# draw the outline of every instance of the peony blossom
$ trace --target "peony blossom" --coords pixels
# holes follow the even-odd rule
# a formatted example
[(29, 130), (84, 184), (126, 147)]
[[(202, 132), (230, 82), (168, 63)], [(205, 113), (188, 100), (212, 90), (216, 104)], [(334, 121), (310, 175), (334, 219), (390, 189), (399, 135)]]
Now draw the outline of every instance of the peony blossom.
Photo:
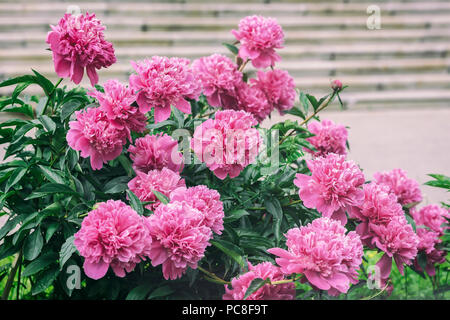
[(406, 171), (399, 169), (395, 169), (388, 172), (378, 172), (374, 174), (374, 180), (378, 183), (382, 183), (388, 185), (392, 193), (396, 195), (400, 204), (404, 205), (411, 204), (422, 201), (422, 195), (419, 186), (418, 182), (414, 180), (407, 177)]
[(276, 261), (284, 274), (288, 275), (296, 273), (304, 274), (308, 282), (315, 288), (323, 290), (327, 290), (330, 295), (336, 295), (347, 292), (351, 283), (357, 283), (358, 274), (357, 271), (362, 262), (363, 248), (362, 244), (358, 235), (353, 230), (347, 234), (344, 226), (337, 221), (323, 217), (315, 220), (303, 227), (290, 229), (285, 236), (287, 240), (286, 243), (288, 250), (277, 248), (268, 249), (268, 252), (277, 256)]
[(85, 258), (83, 266), (85, 272), (88, 277), (96, 280), (102, 278), (106, 273), (110, 265), (114, 273), (119, 277), (125, 277), (125, 272), (131, 272), (141, 260), (145, 260), (147, 255), (149, 254), (152, 240), (149, 233), (150, 225), (145, 217), (139, 215), (130, 207), (121, 201), (108, 200), (107, 202), (100, 203), (97, 208), (88, 213), (82, 222), (81, 228), (75, 235), (74, 243), (81, 256)]
[(172, 201), (185, 202), (202, 213), (204, 217), (203, 224), (211, 229), (216, 233), (220, 235), (224, 229), (223, 224), (224, 213), (223, 204), (220, 200), (220, 195), (216, 190), (210, 189), (206, 186), (202, 185), (187, 188), (182, 187), (175, 190), (170, 194), (170, 200)]
[(226, 109), (234, 109), (238, 102), (237, 93), (237, 89), (243, 82), (242, 77), (242, 73), (238, 71), (236, 64), (231, 61), (228, 57), (220, 54), (215, 54), (195, 60), (192, 65), (192, 70), (201, 83), (203, 88), (203, 93), (206, 97), (209, 104), (215, 107), (222, 107)]
[(104, 163), (117, 157), (122, 153), (123, 146), (126, 142), (127, 134), (125, 130), (119, 128), (111, 123), (106, 116), (105, 112), (99, 108), (89, 108), (84, 111), (79, 111), (75, 112), (77, 120), (69, 123), (70, 128), (66, 137), (68, 144), (72, 149), (81, 151), (81, 157), (85, 158), (90, 157), (90, 161), (92, 169), (97, 170), (102, 168)]
[(296, 97), (295, 84), (294, 80), (287, 71), (275, 69), (277, 70), (270, 70), (265, 72), (261, 70), (257, 72), (257, 79), (250, 79), (250, 83), (264, 93), (267, 100), (270, 105), (272, 110), (276, 108), (281, 114), (286, 111), (292, 108)]
[(447, 219), (450, 219), (450, 215), (449, 211), (435, 204), (431, 204), (423, 207), (419, 210), (412, 209), (411, 213), (417, 225), (425, 226), (436, 232), (441, 236), (444, 232), (447, 227), (444, 225), (448, 223)]
[(131, 140), (130, 131), (141, 132), (145, 131), (147, 118), (144, 114), (139, 111), (137, 107), (131, 106), (135, 101), (136, 97), (132, 90), (117, 80), (108, 80), (104, 85), (104, 93), (97, 90), (93, 90), (87, 94), (97, 99), (100, 105), (100, 108), (104, 111), (106, 116), (114, 125), (120, 129), (127, 129), (129, 141)]
[(241, 83), (243, 84), (238, 88), (238, 103), (234, 109), (242, 110), (251, 114), (252, 114), (259, 123), (269, 116), (273, 110), (272, 104), (268, 103), (267, 98), (262, 90), (255, 86), (250, 86), (245, 83)]
[(114, 52), (112, 44), (104, 39), (103, 31), (106, 29), (95, 16), (95, 14), (73, 15), (66, 13), (56, 26), (51, 26), (52, 31), (48, 33), (46, 42), (49, 44), (52, 52), (55, 70), (59, 77), (64, 78), (70, 78), (74, 83), (79, 84), (82, 80), (85, 68), (92, 86), (98, 83), (98, 78), (97, 69), (108, 67), (117, 61)]
[(183, 169), (183, 156), (178, 150), (178, 142), (166, 134), (161, 133), (154, 135), (147, 135), (141, 138), (136, 139), (134, 145), (129, 146), (130, 157), (133, 162), (133, 167), (135, 171), (139, 171), (146, 173), (152, 170), (156, 169), (160, 170), (166, 168), (176, 172), (181, 172)]
[[(273, 282), (283, 280), (285, 279), (284, 275), (279, 268), (273, 265), (269, 262), (264, 262), (254, 266), (250, 263), (248, 263), (249, 271), (231, 280), (232, 290), (225, 286), (225, 293), (223, 296), (223, 300), (244, 300), (245, 293), (254, 279), (259, 278), (264, 280), (269, 279)], [(295, 287), (294, 283), (286, 283), (276, 285), (266, 284), (251, 294), (246, 300), (295, 300)]]
[(284, 38), (284, 34), (282, 28), (274, 18), (267, 18), (260, 16), (254, 15), (252, 16), (247, 16), (240, 21), (238, 30), (232, 30), (232, 33), (240, 43), (240, 46), (238, 56), (244, 60), (251, 59), (252, 63), (255, 68), (264, 68), (276, 65), (274, 64), (282, 59), (275, 51), (275, 49), (283, 48)]
[(185, 181), (180, 177), (178, 173), (164, 167), (162, 170), (152, 170), (147, 173), (137, 171), (137, 176), (128, 182), (128, 187), (141, 201), (145, 202), (149, 201), (154, 202), (145, 206), (150, 210), (153, 210), (161, 204), (160, 202), (153, 192), (155, 190), (168, 197), (172, 191), (180, 187), (185, 187)]
[(189, 66), (190, 60), (182, 58), (173, 58), (155, 56), (151, 57), (153, 58), (131, 63), (137, 74), (131, 75), (129, 79), (130, 85), (137, 93), (137, 102), (143, 114), (154, 108), (154, 113), (155, 123), (163, 121), (169, 118), (172, 105), (181, 111), (188, 114), (191, 113), (191, 107), (187, 99), (197, 99), (201, 92), (201, 85)]
[(249, 164), (255, 161), (258, 154), (260, 139), (259, 133), (253, 126), (258, 123), (251, 114), (243, 111), (226, 110), (216, 112), (215, 119), (209, 119), (196, 128), (191, 143), (193, 149), (198, 158), (205, 163), (208, 167), (218, 178), (224, 180), (228, 174), (232, 178), (238, 176), (243, 169)]
[(329, 217), (340, 221), (345, 225), (347, 221), (345, 210), (350, 214), (364, 201), (364, 193), (361, 188), (364, 182), (364, 175), (356, 164), (352, 161), (346, 161), (344, 156), (331, 153), (324, 157), (320, 157), (313, 160), (307, 160), (307, 165), (311, 172), (311, 176), (304, 174), (297, 174), (293, 184), (300, 188), (299, 196), (305, 206), (309, 208), (313, 208), (320, 212), (325, 217)]
[(323, 119), (321, 122), (313, 121), (308, 124), (308, 130), (316, 136), (305, 139), (309, 142), (314, 146), (317, 151), (309, 150), (311, 149), (304, 148), (304, 150), (310, 153), (316, 157), (321, 156), (325, 156), (330, 153), (334, 153), (342, 155), (347, 155), (346, 144), (348, 136), (348, 132), (344, 125), (336, 124), (330, 120)]
[(212, 237), (212, 233), (210, 229), (202, 224), (203, 218), (203, 214), (198, 210), (190, 206), (185, 202), (172, 202), (166, 205), (160, 205), (149, 218), (152, 245), (149, 257), (154, 267), (162, 264), (162, 269), (164, 278), (173, 280), (182, 276), (188, 267), (195, 269), (199, 260), (203, 257), (206, 247), (210, 245), (209, 241)]

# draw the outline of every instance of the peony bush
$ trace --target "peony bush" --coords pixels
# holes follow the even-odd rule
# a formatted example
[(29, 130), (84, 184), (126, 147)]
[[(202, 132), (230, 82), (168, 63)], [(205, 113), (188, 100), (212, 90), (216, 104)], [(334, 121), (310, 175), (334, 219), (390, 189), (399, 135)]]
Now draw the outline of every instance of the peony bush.
[[(54, 84), (37, 71), (1, 82), (0, 87), (15, 86), (12, 95), (0, 98), (0, 111), (18, 113), (19, 117), (0, 123), (0, 143), (6, 144), (4, 161), (0, 166), (0, 209), (7, 220), (0, 230), (0, 278), (4, 298), (55, 299), (189, 299), (263, 300), (387, 298), (398, 290), (398, 277), (412, 281), (422, 278), (429, 282), (434, 297), (444, 297), (448, 289), (449, 205), (444, 203), (423, 205), (419, 185), (401, 169), (377, 173), (371, 178), (347, 155), (348, 133), (346, 126), (319, 117), (319, 113), (334, 101), (346, 87), (337, 79), (330, 84), (330, 93), (320, 98), (298, 91), (289, 72), (277, 68), (285, 34), (276, 19), (259, 16), (244, 17), (232, 32), (237, 42), (225, 45), (230, 51), (230, 57), (216, 53), (193, 61), (184, 58), (152, 56), (129, 64), (133, 71), (127, 84), (115, 79), (101, 79), (101, 70), (116, 62), (113, 46), (104, 35), (105, 28), (95, 15), (87, 13), (79, 15), (66, 14), (46, 37), (59, 81)], [(291, 117), (268, 128), (260, 124), (273, 112)], [(450, 189), (450, 178), (435, 173), (428, 185)], [(86, 70), (91, 88), (61, 86), (62, 81), (80, 84)], [(32, 97), (21, 94), (30, 84), (42, 88), (42, 95)]]

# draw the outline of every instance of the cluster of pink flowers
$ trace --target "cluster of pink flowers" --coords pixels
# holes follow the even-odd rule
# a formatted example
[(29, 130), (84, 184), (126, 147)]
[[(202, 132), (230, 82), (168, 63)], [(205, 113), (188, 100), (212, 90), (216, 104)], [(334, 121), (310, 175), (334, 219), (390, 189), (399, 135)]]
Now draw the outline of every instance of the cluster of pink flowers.
[(322, 156), (326, 156), (327, 154), (332, 153), (343, 155), (347, 155), (346, 144), (348, 136), (348, 132), (344, 125), (336, 124), (330, 120), (324, 119), (320, 122), (315, 121), (308, 123), (308, 130), (315, 135), (314, 136), (306, 139), (309, 142), (314, 146), (317, 151), (314, 151), (307, 148), (303, 149), (316, 157)]
[(66, 78), (70, 78), (74, 83), (79, 84), (82, 80), (85, 68), (92, 86), (98, 83), (98, 78), (97, 69), (104, 68), (109, 66), (116, 62), (114, 51), (112, 44), (104, 39), (103, 31), (106, 29), (95, 16), (95, 14), (73, 15), (66, 13), (56, 26), (51, 26), (52, 31), (47, 34), (47, 40), (53, 55), (55, 70), (59, 77)]
[(277, 23), (276, 19), (259, 16), (253, 15), (255, 16), (247, 16), (240, 21), (238, 30), (232, 30), (233, 34), (240, 43), (238, 56), (244, 60), (250, 59), (254, 67), (259, 68), (265, 68), (270, 66), (274, 66), (276, 62), (281, 60), (281, 58), (275, 51), (275, 49), (283, 48), (284, 38), (284, 34), (281, 26)]
[[(265, 280), (269, 279), (272, 282), (286, 279), (284, 275), (280, 270), (280, 268), (275, 266), (269, 262), (264, 262), (253, 266), (249, 261), (248, 266), (248, 272), (232, 279), (231, 283), (232, 289), (225, 285), (225, 293), (223, 296), (223, 300), (243, 300), (246, 292), (253, 280), (259, 278)], [(294, 283), (286, 283), (282, 284), (274, 284), (276, 285), (266, 284), (247, 297), (247, 300), (291, 300), (295, 299), (295, 287)]]
[(307, 160), (307, 165), (311, 172), (311, 176), (304, 174), (297, 174), (294, 183), (299, 188), (299, 196), (305, 206), (309, 208), (314, 208), (325, 217), (329, 217), (340, 221), (344, 226), (347, 221), (346, 211), (350, 214), (364, 201), (364, 193), (361, 187), (365, 183), (364, 175), (356, 164), (352, 161), (345, 160), (345, 156), (331, 153), (324, 157), (320, 157), (313, 160)]
[(378, 172), (374, 174), (374, 179), (377, 183), (384, 184), (389, 186), (391, 192), (397, 196), (399, 203), (403, 205), (412, 204), (422, 201), (422, 195), (419, 186), (418, 182), (414, 180), (407, 177), (406, 171), (399, 169), (395, 169), (388, 172)]
[(184, 166), (182, 153), (178, 151), (178, 142), (167, 134), (160, 133), (162, 134), (151, 135), (147, 135), (141, 138), (136, 139), (133, 146), (132, 144), (128, 150), (130, 154), (130, 157), (133, 162), (133, 169), (136, 171), (140, 171), (145, 173), (155, 169), (160, 170), (164, 168), (167, 168), (175, 172), (181, 172)]
[(209, 119), (196, 128), (191, 143), (193, 149), (198, 158), (207, 165), (210, 170), (220, 179), (225, 179), (228, 174), (232, 178), (238, 176), (243, 169), (249, 164), (255, 161), (258, 154), (260, 139), (259, 132), (253, 127), (257, 123), (253, 116), (243, 111), (226, 110), (216, 112), (215, 119)]
[(138, 215), (131, 207), (120, 201), (109, 200), (109, 201), (101, 203), (85, 217), (82, 223), (81, 228), (75, 235), (74, 243), (80, 253), (85, 259), (83, 267), (87, 276), (94, 279), (100, 279), (105, 275), (110, 266), (116, 275), (120, 277), (125, 277), (125, 272), (130, 272), (134, 269), (136, 264), (145, 259), (149, 255), (152, 242), (150, 235), (150, 224), (146, 218)]
[(421, 225), (426, 227), (437, 233), (441, 236), (443, 235), (446, 227), (444, 225), (448, 223), (447, 219), (450, 219), (450, 214), (448, 210), (441, 207), (435, 204), (431, 204), (423, 207), (419, 210), (412, 209), (411, 213), (417, 225)]
[(357, 283), (358, 274), (357, 271), (362, 262), (363, 248), (361, 241), (356, 232), (352, 231), (347, 234), (344, 226), (337, 221), (322, 216), (306, 226), (290, 229), (286, 235), (286, 243), (288, 250), (277, 248), (268, 249), (268, 252), (277, 256), (276, 261), (284, 274), (289, 275), (299, 273), (304, 275), (309, 283), (315, 288), (323, 290), (327, 290), (330, 295), (336, 295), (347, 292), (351, 283)]
[(137, 74), (131, 75), (129, 79), (130, 85), (137, 93), (137, 102), (143, 113), (147, 112), (154, 108), (154, 114), (155, 124), (168, 119), (171, 113), (171, 105), (175, 106), (179, 110), (187, 114), (191, 113), (191, 107), (188, 99), (197, 99), (201, 92), (201, 85), (189, 66), (190, 62), (188, 59), (153, 56), (153, 58), (131, 63)]

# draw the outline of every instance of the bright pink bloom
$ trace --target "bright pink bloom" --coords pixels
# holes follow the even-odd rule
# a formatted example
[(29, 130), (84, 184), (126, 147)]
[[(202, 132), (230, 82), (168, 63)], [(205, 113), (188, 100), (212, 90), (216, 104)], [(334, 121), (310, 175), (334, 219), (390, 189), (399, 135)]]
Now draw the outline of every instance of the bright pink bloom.
[[(254, 266), (250, 263), (248, 263), (249, 271), (231, 280), (232, 289), (229, 289), (227, 285), (225, 285), (225, 293), (223, 296), (223, 300), (243, 300), (247, 290), (254, 279), (259, 278), (264, 280), (269, 279), (273, 282), (283, 280), (285, 279), (284, 275), (279, 268), (273, 265), (269, 262), (264, 262)], [(250, 295), (246, 300), (295, 300), (295, 285), (292, 283), (286, 283), (275, 285), (265, 284), (265, 285)]]
[(343, 85), (341, 81), (336, 79), (337, 80), (333, 80), (331, 84), (331, 88), (335, 91), (339, 91), (342, 90)]
[(232, 33), (240, 43), (240, 46), (238, 56), (244, 60), (251, 59), (253, 66), (257, 68), (264, 68), (275, 65), (275, 62), (280, 61), (281, 57), (275, 52), (275, 49), (283, 48), (284, 38), (284, 34), (281, 26), (277, 23), (276, 19), (253, 15), (243, 18), (239, 23), (239, 30), (232, 30)]
[(215, 54), (198, 59), (193, 62), (192, 67), (193, 71), (203, 86), (203, 92), (206, 97), (209, 104), (215, 107), (222, 107), (226, 109), (234, 109), (238, 102), (236, 88), (240, 86), (243, 82), (242, 77), (242, 73), (238, 71), (236, 64), (231, 61), (228, 57), (220, 54)]
[(220, 235), (223, 229), (223, 221), (224, 215), (223, 204), (220, 200), (220, 195), (216, 190), (210, 189), (204, 185), (199, 185), (185, 189), (184, 187), (174, 190), (170, 195), (170, 201), (186, 202), (194, 208), (200, 211), (204, 217), (203, 224), (212, 229), (216, 233)]
[(145, 115), (138, 110), (138, 108), (132, 106), (136, 99), (136, 97), (132, 89), (128, 88), (117, 80), (112, 79), (104, 83), (104, 93), (97, 90), (91, 90), (88, 94), (98, 100), (100, 107), (105, 113), (106, 117), (116, 126), (120, 129), (125, 128), (128, 132), (128, 137), (131, 141), (130, 131), (141, 132), (145, 131), (147, 119)]
[(55, 70), (59, 77), (65, 78), (69, 77), (74, 83), (78, 84), (81, 82), (85, 67), (92, 86), (98, 83), (98, 75), (96, 69), (105, 68), (116, 62), (114, 51), (112, 44), (104, 39), (103, 31), (106, 29), (95, 16), (95, 14), (73, 15), (66, 13), (56, 26), (51, 26), (52, 31), (48, 33), (46, 42), (48, 43), (53, 54), (53, 58)]
[(267, 251), (279, 257), (276, 261), (284, 274), (289, 275), (295, 273), (299, 273), (304, 274), (306, 278), (313, 287), (323, 290), (328, 290), (329, 295), (338, 295), (340, 292), (345, 293), (349, 290), (350, 283), (357, 283), (358, 274), (357, 271), (362, 262), (363, 247), (359, 237), (353, 230), (346, 235), (346, 230), (344, 226), (337, 221), (323, 217), (315, 220), (306, 226), (291, 229), (286, 233), (288, 251), (278, 248), (272, 248)]
[(430, 253), (435, 250), (435, 245), (440, 243), (443, 241), (439, 238), (440, 234), (438, 233), (423, 227), (417, 227), (417, 228), (416, 232), (419, 238), (418, 251), (423, 251), (427, 254), (431, 254)]
[(133, 167), (135, 171), (140, 171), (146, 173), (154, 169), (160, 170), (166, 168), (176, 172), (181, 172), (184, 166), (182, 153), (178, 151), (178, 142), (168, 135), (162, 133), (154, 135), (147, 135), (141, 138), (136, 139), (134, 145), (129, 146), (130, 157), (133, 162)]
[(85, 259), (83, 267), (87, 276), (96, 280), (102, 278), (106, 273), (110, 265), (114, 273), (119, 277), (125, 277), (125, 272), (131, 272), (140, 261), (145, 259), (150, 252), (151, 242), (152, 240), (149, 233), (150, 225), (145, 217), (139, 215), (130, 207), (121, 201), (108, 200), (107, 202), (100, 203), (97, 208), (88, 213), (87, 217), (84, 218), (80, 229), (75, 235), (74, 243), (80, 253)]
[(205, 163), (208, 167), (218, 178), (224, 180), (228, 174), (232, 178), (238, 176), (243, 169), (249, 164), (255, 161), (258, 154), (260, 139), (259, 133), (253, 126), (258, 123), (251, 114), (243, 111), (226, 110), (216, 112), (215, 119), (209, 119), (196, 128), (191, 143), (193, 149), (198, 158)]
[(399, 203), (403, 205), (414, 203), (422, 201), (422, 195), (419, 186), (418, 182), (413, 179), (408, 178), (405, 170), (399, 169), (393, 169), (392, 171), (386, 172), (378, 172), (374, 174), (374, 179), (377, 183), (389, 185), (391, 192), (395, 194), (398, 198)]
[(289, 74), (287, 71), (276, 69), (277, 70), (262, 71), (258, 71), (256, 79), (251, 79), (250, 82), (264, 93), (268, 102), (271, 106), (271, 109), (277, 108), (281, 114), (293, 107), (296, 95), (294, 79)]
[(90, 157), (91, 166), (93, 170), (101, 169), (104, 163), (117, 157), (122, 153), (123, 146), (126, 142), (127, 132), (114, 126), (106, 116), (104, 111), (99, 108), (89, 108), (84, 111), (79, 111), (75, 112), (77, 120), (69, 123), (70, 128), (66, 137), (68, 144), (72, 149), (81, 151), (81, 157), (85, 158)]
[(235, 109), (242, 110), (247, 112), (253, 115), (258, 122), (263, 121), (266, 117), (270, 115), (273, 110), (272, 105), (268, 103), (267, 97), (265, 96), (264, 92), (255, 86), (250, 86), (243, 82), (238, 89), (238, 103)]
[(308, 130), (316, 136), (305, 139), (312, 144), (318, 151), (314, 151), (306, 148), (303, 149), (306, 151), (317, 157), (320, 156), (325, 156), (330, 153), (334, 153), (342, 155), (347, 155), (346, 144), (348, 136), (348, 132), (344, 125), (336, 124), (330, 120), (324, 119), (320, 122), (315, 121), (308, 123)]
[(203, 218), (203, 214), (198, 210), (190, 206), (185, 202), (172, 202), (166, 205), (160, 205), (149, 218), (152, 241), (151, 251), (149, 255), (153, 266), (157, 266), (162, 264), (163, 275), (166, 280), (170, 279), (174, 280), (182, 276), (188, 267), (195, 269), (199, 260), (203, 257), (206, 247), (210, 245), (209, 241), (212, 236), (211, 229), (202, 224)]
[(157, 197), (154, 195), (153, 190), (157, 191), (168, 197), (172, 191), (180, 187), (185, 187), (185, 180), (180, 178), (179, 174), (167, 168), (163, 168), (162, 170), (151, 170), (147, 173), (136, 171), (137, 176), (127, 183), (129, 188), (142, 202), (154, 201), (146, 206), (149, 210), (153, 210), (161, 204)]
[(329, 217), (340, 221), (345, 225), (347, 221), (346, 210), (350, 215), (364, 201), (364, 193), (361, 187), (365, 181), (363, 173), (353, 161), (346, 161), (344, 156), (331, 153), (324, 157), (320, 157), (313, 160), (307, 160), (307, 165), (313, 175), (309, 176), (304, 174), (297, 174), (293, 184), (300, 188), (299, 196), (305, 206), (309, 208), (313, 208), (320, 212), (325, 217)]
[(195, 77), (189, 65), (190, 60), (182, 58), (173, 58), (154, 56), (150, 59), (146, 59), (141, 61), (131, 63), (137, 73), (130, 76), (129, 80), (131, 88), (137, 91), (137, 102), (143, 114), (154, 108), (154, 113), (155, 123), (163, 121), (169, 118), (171, 113), (171, 105), (188, 114), (192, 112), (190, 104), (186, 99), (197, 99), (201, 92), (201, 84)]
[(420, 210), (416, 210), (412, 209), (411, 213), (417, 225), (425, 226), (436, 232), (440, 235), (443, 235), (444, 231), (447, 227), (443, 225), (449, 222), (446, 220), (450, 218), (449, 211), (435, 204), (431, 204), (421, 208)]

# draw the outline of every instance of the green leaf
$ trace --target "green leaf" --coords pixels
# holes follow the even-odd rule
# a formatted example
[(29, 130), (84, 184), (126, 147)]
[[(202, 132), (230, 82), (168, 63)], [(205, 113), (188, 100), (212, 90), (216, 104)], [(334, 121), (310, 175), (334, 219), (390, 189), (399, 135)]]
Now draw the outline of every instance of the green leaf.
[(61, 116), (60, 114), (61, 121), (63, 121), (70, 117), (81, 105), (81, 102), (77, 100), (70, 100), (62, 105), (61, 110)]
[(170, 200), (168, 197), (156, 190), (152, 190), (152, 191), (159, 201), (163, 204), (168, 204)]
[(7, 193), (11, 187), (18, 183), (23, 177), (26, 173), (27, 172), (27, 168), (24, 168), (20, 167), (16, 169), (15, 169), (9, 178), (6, 184), (5, 189), (5, 193)]
[(245, 264), (245, 263), (242, 250), (237, 246), (230, 242), (223, 240), (211, 240), (210, 243), (217, 248), (223, 252), (237, 262), (241, 267), (242, 268), (244, 268)]
[(17, 142), (29, 131), (36, 126), (36, 124), (29, 122), (16, 131), (12, 139), (11, 145), (16, 143)]
[(171, 120), (167, 120), (157, 123), (147, 125), (147, 128), (151, 130), (161, 128), (167, 126), (177, 126), (177, 123), (175, 121)]
[(64, 265), (69, 259), (72, 255), (74, 253), (78, 250), (77, 249), (74, 243), (74, 236), (70, 236), (72, 237), (67, 238), (63, 245), (62, 244), (61, 249), (59, 255), (60, 259), (59, 264), (60, 262), (60, 269), (62, 269)]
[(184, 126), (184, 113), (175, 107), (172, 106), (172, 112), (177, 122), (177, 127), (179, 128), (183, 128)]
[(21, 216), (17, 216), (7, 221), (0, 230), (0, 240), (7, 235), (10, 231), (14, 229), (19, 222), (23, 219), (23, 215)]
[(48, 266), (52, 263), (56, 261), (58, 255), (54, 252), (49, 251), (49, 252), (44, 253), (38, 258), (33, 261), (29, 264), (27, 265), (22, 274), (22, 276), (27, 277), (32, 275), (42, 270)]
[(222, 43), (222, 45), (224, 45), (229, 51), (235, 55), (237, 55), (239, 51), (239, 49), (234, 45), (226, 43)]
[(237, 209), (239, 210), (235, 210), (227, 214), (226, 215), (224, 219), (224, 223), (229, 223), (240, 219), (241, 217), (249, 215), (249, 214), (246, 210), (242, 209)]
[(103, 191), (104, 193), (111, 194), (124, 192), (128, 187), (128, 182), (130, 181), (130, 177), (126, 176), (121, 176), (108, 181), (105, 185)]
[(30, 261), (35, 259), (40, 253), (43, 247), (44, 241), (41, 233), (40, 228), (37, 228), (28, 236), (25, 242), (23, 250), (24, 256), (25, 259)]
[(129, 159), (123, 154), (117, 158), (119, 162), (125, 170), (128, 176), (131, 177), (133, 173), (133, 170), (132, 165)]
[(315, 97), (309, 94), (306, 94), (306, 97), (313, 107), (314, 111), (316, 111), (320, 104), (318, 102)]
[(145, 300), (146, 297), (150, 291), (151, 287), (149, 284), (143, 284), (136, 287), (129, 292), (126, 298), (126, 300)]
[(59, 223), (57, 222), (53, 222), (49, 224), (47, 228), (45, 238), (45, 242), (48, 243), (48, 242), (56, 231), (57, 231), (59, 227)]
[(65, 184), (65, 181), (62, 176), (62, 172), (58, 171), (60, 170), (51, 169), (51, 168), (40, 165), (39, 164), (39, 168), (40, 170), (43, 174), (50, 182), (58, 184)]
[(0, 87), (4, 87), (20, 83), (33, 82), (37, 81), (36, 80), (36, 78), (34, 76), (30, 75), (23, 75), (25, 76), (21, 76), (13, 78), (6, 80), (1, 83), (0, 82)]
[(144, 209), (141, 202), (137, 196), (130, 190), (127, 190), (126, 192), (131, 206), (139, 215), (143, 215), (144, 211)]
[(63, 184), (51, 183), (47, 183), (34, 192), (24, 200), (28, 200), (41, 197), (47, 195), (52, 194), (56, 194), (58, 193), (75, 195), (79, 196), (79, 194), (69, 187)]
[(54, 133), (56, 129), (56, 125), (54, 121), (49, 117), (46, 115), (42, 115), (38, 117), (39, 121), (43, 124), (44, 128), (49, 132)]
[(32, 70), (36, 77), (35, 78), (35, 83), (36, 83), (43, 88), (47, 96), (49, 96), (50, 92), (52, 92), (54, 87), (53, 83), (35, 70), (33, 68)]
[(168, 286), (164, 286), (156, 289), (148, 296), (148, 300), (154, 299), (157, 298), (161, 298), (169, 295), (176, 291), (170, 287)]
[(245, 300), (252, 294), (261, 288), (265, 285), (271, 282), (269, 278), (265, 280), (260, 278), (256, 278), (254, 279), (253, 279), (246, 291), (244, 296), (243, 300)]
[(268, 212), (273, 215), (274, 219), (278, 219), (278, 220), (282, 219), (283, 213), (280, 202), (275, 198), (269, 198), (269, 197), (265, 199), (265, 205)]
[(34, 295), (38, 294), (42, 292), (46, 289), (52, 284), (59, 274), (59, 270), (57, 269), (50, 269), (46, 271), (45, 271), (37, 281), (34, 285), (32, 289), (32, 295)]

